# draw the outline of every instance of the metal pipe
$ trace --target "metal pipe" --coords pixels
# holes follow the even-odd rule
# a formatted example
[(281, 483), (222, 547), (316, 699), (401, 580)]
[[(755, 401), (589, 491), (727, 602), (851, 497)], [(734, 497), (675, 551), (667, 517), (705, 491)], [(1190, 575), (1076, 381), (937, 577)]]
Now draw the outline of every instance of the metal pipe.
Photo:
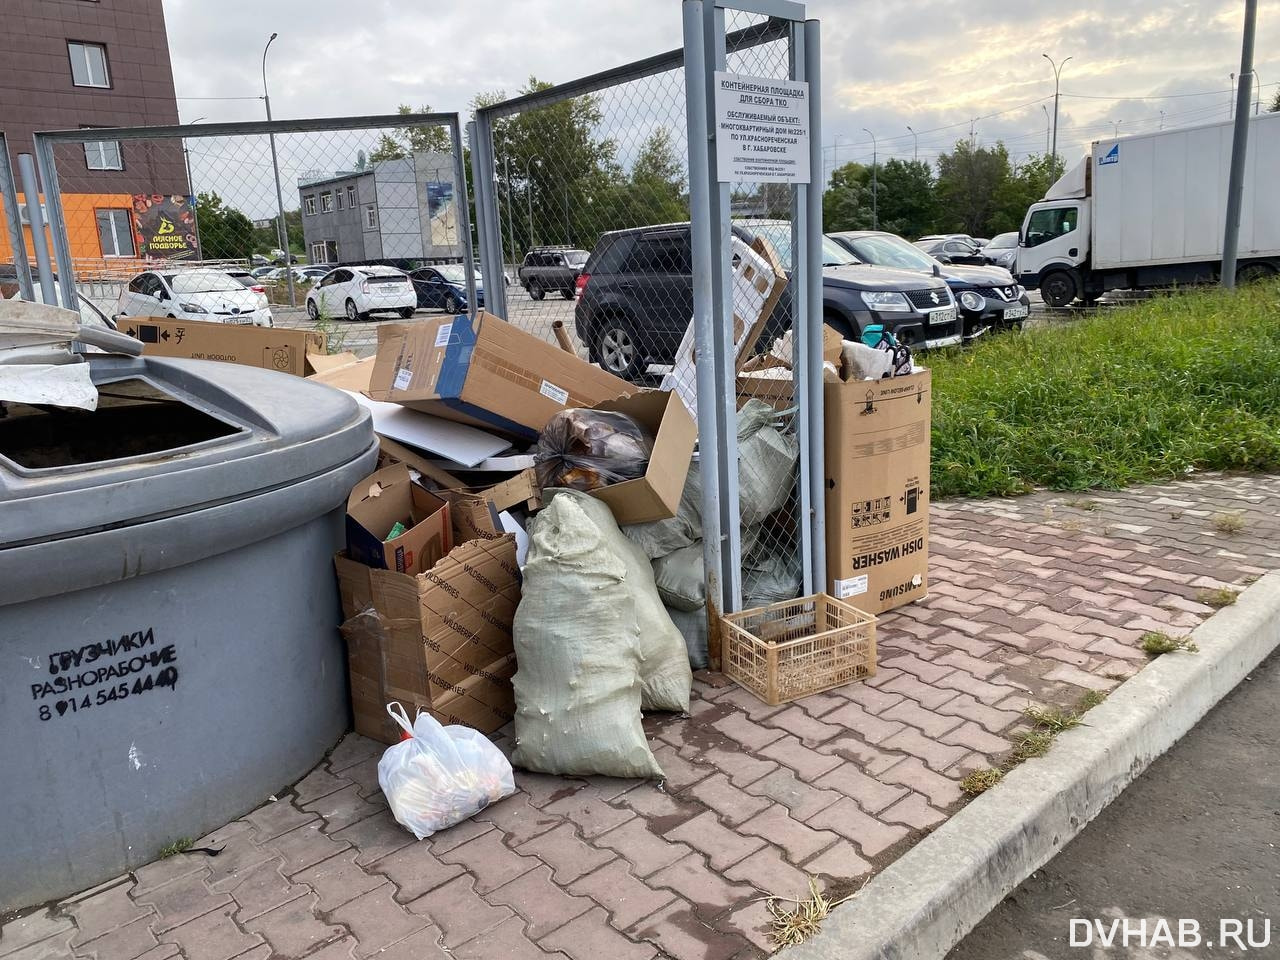
[[(193, 224), (195, 233), (197, 260), (203, 261), (202, 244), (199, 228), (198, 209), (198, 196), (194, 189), (189, 158), (189, 152), (185, 136), (183, 142), (184, 161), (188, 183), (188, 187), (191, 192), (192, 202)], [(189, 122), (188, 126), (198, 123), (205, 118), (201, 117)]]
[(25, 300), (34, 301), (34, 287), (23, 234), (19, 206), (17, 200), (17, 188), (10, 162), (7, 141), (3, 133), (0, 133), (0, 203), (3, 207), (11, 238), (14, 264), (20, 295)]
[[(791, 331), (795, 354), (792, 365), (793, 397), (797, 408), (796, 432), (799, 445), (798, 484), (799, 514), (797, 521), (803, 594), (813, 593), (812, 544), (812, 506), (810, 492), (810, 450), (817, 438), (811, 428), (809, 406), (806, 401), (810, 357), (813, 349), (809, 320), (812, 313), (811, 287), (808, 281), (812, 261), (818, 248), (813, 247), (807, 219), (810, 193), (821, 192), (820, 181), (806, 184), (796, 182), (791, 189), (792, 202), (790, 211), (792, 260), (789, 283), (792, 299)], [(803, 21), (793, 21), (791, 31), (789, 57), (789, 77), (797, 81), (810, 81), (806, 71), (806, 45)], [(822, 142), (820, 136), (809, 130), (810, 144)], [(811, 83), (808, 88), (811, 101), (816, 89)], [(811, 179), (811, 171), (804, 171)]]
[(461, 129), (458, 117), (455, 113), (449, 125), (449, 133), (451, 138), (453, 161), (453, 173), (456, 185), (455, 204), (462, 251), (468, 309), (472, 329), (476, 330), (477, 301), (475, 279), (476, 268), (474, 258), (468, 204), (468, 196), (462, 145)]
[(26, 153), (18, 155), (19, 174), (29, 219), (40, 287), (40, 299), (46, 304), (57, 306), (59, 302), (50, 255), (48, 240), (45, 233), (45, 221), (41, 209), (40, 194), (33, 157)]
[[(287, 229), (285, 220), (277, 152), (274, 132), (269, 132), (269, 139), (278, 209), (278, 219), (277, 223), (278, 241), (284, 254), (286, 276), (289, 294), (290, 306), (297, 306), (294, 281), (292, 259), (288, 243)], [(264, 48), (262, 59), (262, 76), (264, 93), (263, 97), (265, 105), (267, 121), (272, 122), (272, 116), (265, 69), (268, 50), (279, 34), (273, 32)]]
[(471, 137), (471, 155), (474, 191), (482, 260), (482, 273), (485, 291), (486, 311), (504, 319), (508, 316), (507, 309), (502, 228), (496, 190), (497, 176), (493, 161), (492, 129), (488, 118), (479, 112), (467, 128)]
[(1249, 131), (1249, 98), (1252, 91), (1251, 75), (1253, 63), (1257, 10), (1257, 0), (1245, 0), (1245, 14), (1243, 32), (1240, 76), (1238, 86), (1227, 198), (1221, 274), (1223, 288), (1231, 289), (1235, 287), (1242, 200)]
[(720, 491), (715, 459), (720, 446), (716, 407), (711, 401), (715, 396), (715, 373), (712, 355), (714, 343), (711, 196), (710, 161), (703, 0), (683, 0), (682, 5), (691, 228), (693, 319), (698, 360), (696, 367), (697, 411), (704, 568), (709, 647), (714, 667), (719, 665), (719, 613), (725, 609), (722, 582), (722, 537), (719, 508)]
[[(821, 177), (821, 157), (810, 155), (810, 184), (806, 222), (811, 260), (806, 281), (809, 291), (810, 315), (808, 319), (810, 350), (807, 359), (805, 385), (809, 410), (808, 425), (811, 436), (809, 451), (809, 499), (811, 512), (812, 562), (813, 591), (827, 589), (825, 515), (825, 426), (823, 360), (824, 324), (822, 313), (822, 248), (823, 226), (822, 190), (815, 188)], [(820, 21), (809, 18), (804, 25), (804, 48), (805, 76), (809, 86), (809, 121), (811, 142), (821, 142), (821, 70)]]
[(53, 257), (58, 270), (57, 281), (64, 305), (78, 304), (74, 264), (69, 244), (53, 147), (53, 143), (40, 134), (36, 134), (32, 137), (35, 148), (35, 160), (40, 179), (43, 184), (45, 197), (44, 214), (49, 226)]

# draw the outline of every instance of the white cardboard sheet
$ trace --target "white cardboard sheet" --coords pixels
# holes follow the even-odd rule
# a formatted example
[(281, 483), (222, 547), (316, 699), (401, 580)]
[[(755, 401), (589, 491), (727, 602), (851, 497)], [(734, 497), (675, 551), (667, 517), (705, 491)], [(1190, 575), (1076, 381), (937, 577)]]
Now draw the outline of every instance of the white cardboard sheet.
[(358, 393), (345, 391), (371, 412), (374, 428), (377, 433), (404, 444), (445, 458), (467, 468), (472, 468), (510, 447), (509, 442), (474, 427), (442, 419), (389, 402), (374, 401)]

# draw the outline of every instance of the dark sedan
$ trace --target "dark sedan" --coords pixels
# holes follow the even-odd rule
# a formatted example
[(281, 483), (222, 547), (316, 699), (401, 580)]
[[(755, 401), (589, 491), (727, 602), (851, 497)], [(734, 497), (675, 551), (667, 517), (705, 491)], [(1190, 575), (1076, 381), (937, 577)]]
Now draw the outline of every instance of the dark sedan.
[[(445, 264), (437, 266), (420, 268), (408, 273), (416, 292), (418, 307), (443, 309), (447, 314), (459, 314), (468, 311), (468, 302), (464, 267), (459, 264)], [(485, 303), (481, 277), (475, 276), (476, 307), (483, 307)]]
[(1030, 297), (1006, 269), (992, 266), (964, 266), (942, 263), (922, 251), (919, 247), (894, 234), (875, 231), (847, 231), (828, 235), (861, 262), (941, 276), (948, 284), (960, 308), (965, 339), (971, 339), (992, 328), (1019, 326), (1029, 314)]

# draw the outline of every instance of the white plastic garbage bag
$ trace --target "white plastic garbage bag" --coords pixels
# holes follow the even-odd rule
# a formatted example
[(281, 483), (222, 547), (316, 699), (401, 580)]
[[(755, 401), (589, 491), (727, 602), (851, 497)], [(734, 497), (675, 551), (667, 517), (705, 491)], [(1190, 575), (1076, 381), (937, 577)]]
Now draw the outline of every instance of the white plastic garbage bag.
[(511, 764), (498, 748), (479, 731), (460, 725), (443, 726), (426, 712), (420, 713), (412, 725), (401, 703), (393, 702), (387, 706), (388, 713), (411, 737), (386, 749), (378, 765), (379, 783), (395, 819), (420, 840), (470, 817), (494, 802), (514, 793), (515, 785)]

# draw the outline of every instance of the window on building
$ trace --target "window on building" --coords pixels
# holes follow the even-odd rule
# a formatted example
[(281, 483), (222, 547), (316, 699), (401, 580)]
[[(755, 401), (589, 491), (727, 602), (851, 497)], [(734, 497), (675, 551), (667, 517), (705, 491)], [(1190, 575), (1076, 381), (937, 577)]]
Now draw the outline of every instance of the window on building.
[(347, 204), (351, 209), (355, 209), (357, 206), (356, 188), (352, 185), (346, 186)]
[(331, 192), (325, 192), (320, 195), (321, 203), (321, 212), (327, 213), (333, 211), (333, 196)]
[(314, 194), (304, 197), (304, 207), (306, 215), (310, 216), (316, 214), (316, 202)]
[(310, 259), (312, 263), (319, 264), (328, 262), (326, 258), (326, 247), (324, 242), (313, 242), (310, 246)]
[(86, 141), (84, 145), (86, 164), (89, 170), (124, 170), (121, 148), (118, 141)]
[(77, 86), (107, 88), (111, 87), (108, 69), (106, 47), (100, 44), (68, 41), (67, 47), (71, 65), (73, 84)]
[(365, 208), (365, 220), (367, 228), (373, 229), (377, 227), (377, 217), (376, 208), (372, 205), (367, 205)]
[(97, 225), (101, 252), (104, 257), (131, 257), (135, 255), (135, 251), (130, 212), (128, 209), (98, 209), (96, 213)]
[(336, 210), (344, 210), (344, 193), (340, 190), (336, 192)]

